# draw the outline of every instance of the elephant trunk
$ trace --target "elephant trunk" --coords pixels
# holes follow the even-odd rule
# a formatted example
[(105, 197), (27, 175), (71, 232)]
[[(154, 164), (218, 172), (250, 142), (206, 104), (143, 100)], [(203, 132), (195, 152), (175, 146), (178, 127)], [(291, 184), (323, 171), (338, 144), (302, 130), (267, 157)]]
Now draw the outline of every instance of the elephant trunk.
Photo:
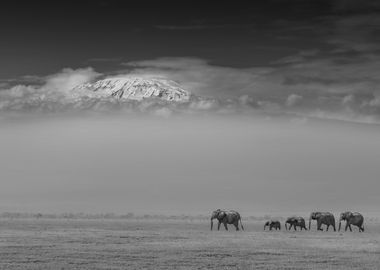
[(288, 230), (287, 223), (286, 221), (285, 226), (286, 230)]
[(213, 218), (211, 218), (211, 231), (213, 228)]
[(309, 220), (309, 227), (308, 227), (310, 231), (311, 225), (312, 215), (310, 215)]
[(341, 223), (342, 219), (340, 217), (339, 221), (339, 225), (338, 230), (339, 232), (341, 228)]
[(244, 232), (244, 228), (242, 222), (241, 217), (239, 218), (241, 227)]

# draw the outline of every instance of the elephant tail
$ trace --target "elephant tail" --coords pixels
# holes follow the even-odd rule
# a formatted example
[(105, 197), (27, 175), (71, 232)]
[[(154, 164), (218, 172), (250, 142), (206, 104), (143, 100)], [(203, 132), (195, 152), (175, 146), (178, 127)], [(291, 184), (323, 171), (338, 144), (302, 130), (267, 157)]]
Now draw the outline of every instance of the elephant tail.
[(244, 227), (243, 226), (241, 217), (239, 215), (239, 219), (242, 230), (244, 230)]

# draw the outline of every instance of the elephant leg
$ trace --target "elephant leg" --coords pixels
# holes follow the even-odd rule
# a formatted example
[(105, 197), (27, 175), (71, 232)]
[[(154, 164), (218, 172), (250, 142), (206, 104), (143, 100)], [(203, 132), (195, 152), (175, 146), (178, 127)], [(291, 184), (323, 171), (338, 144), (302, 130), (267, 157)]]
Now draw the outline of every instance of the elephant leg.
[(296, 230), (296, 225), (293, 225), (294, 229), (295, 232)]
[(318, 220), (317, 223), (317, 230), (322, 231), (323, 231), (322, 226), (321, 228), (322, 224), (320, 220)]
[(269, 227), (270, 232), (272, 230), (273, 226), (271, 224)]
[(228, 231), (227, 223), (225, 222), (223, 223), (226, 230)]
[(325, 225), (327, 226), (326, 229), (327, 232), (328, 230), (330, 225), (329, 224)]
[(236, 231), (239, 231), (238, 221), (237, 220), (234, 224), (234, 225), (236, 229)]
[(348, 226), (351, 232), (352, 232), (352, 229), (351, 224), (348, 224)]
[(219, 232), (221, 223), (219, 220), (218, 222), (218, 228), (217, 228)]
[(335, 224), (332, 224), (334, 231), (335, 233), (336, 229)]
[(345, 227), (345, 231), (347, 231), (348, 227), (348, 223), (346, 223)]

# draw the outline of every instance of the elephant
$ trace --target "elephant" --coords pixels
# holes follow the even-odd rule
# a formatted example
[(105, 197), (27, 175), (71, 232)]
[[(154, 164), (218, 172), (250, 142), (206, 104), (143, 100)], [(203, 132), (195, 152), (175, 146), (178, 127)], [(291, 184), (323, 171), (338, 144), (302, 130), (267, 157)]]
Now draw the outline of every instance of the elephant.
[(363, 225), (364, 219), (363, 215), (357, 212), (351, 213), (353, 212), (348, 211), (346, 212), (341, 213), (339, 221), (339, 226), (338, 231), (340, 231), (341, 227), (341, 221), (343, 220), (347, 221), (346, 222), (345, 230), (346, 232), (348, 227), (352, 233), (352, 231), (351, 225), (354, 225), (358, 227), (359, 228), (359, 232), (364, 232), (364, 227)]
[(289, 229), (289, 231), (292, 227), (293, 225), (295, 231), (297, 226), (300, 227), (300, 228), (302, 232), (302, 228), (303, 229), (307, 230), (305, 223), (305, 222), (304, 218), (300, 217), (293, 216), (288, 218), (287, 219), (285, 223), (285, 227), (288, 231), (287, 224), (290, 224)]
[(216, 219), (218, 220), (218, 230), (220, 229), (220, 225), (223, 224), (226, 230), (228, 230), (227, 224), (233, 224), (238, 232), (239, 228), (239, 222), (240, 220), (241, 229), (244, 230), (240, 214), (236, 211), (230, 210), (224, 210), (218, 209), (214, 211), (213, 210), (211, 217), (211, 231), (213, 228), (213, 220)]
[(313, 212), (310, 214), (309, 221), (309, 229), (310, 231), (311, 221), (312, 220), (317, 220), (317, 230), (323, 231), (322, 227), (321, 229), (322, 224), (324, 224), (327, 226), (326, 231), (328, 231), (329, 227), (332, 226), (334, 230), (335, 231), (336, 231), (335, 220), (334, 216), (332, 213), (328, 212)]
[(273, 228), (277, 230), (281, 230), (281, 223), (277, 220), (269, 220), (271, 221), (267, 221), (264, 225), (264, 231), (268, 225), (269, 226), (269, 230), (273, 230), (271, 229)]

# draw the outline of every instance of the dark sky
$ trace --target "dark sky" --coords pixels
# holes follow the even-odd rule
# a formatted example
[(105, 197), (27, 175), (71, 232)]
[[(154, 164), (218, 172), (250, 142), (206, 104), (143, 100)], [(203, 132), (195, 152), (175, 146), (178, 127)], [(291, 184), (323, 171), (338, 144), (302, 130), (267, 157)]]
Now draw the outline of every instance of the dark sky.
[(322, 52), (332, 48), (325, 40), (332, 33), (335, 21), (348, 16), (379, 13), (379, 5), (374, 1), (340, 1), (336, 0), (300, 1), (281, 0), (253, 1), (249, 5), (233, 1), (219, 1), (198, 3), (194, 1), (121, 1), (94, 0), (96, 1), (9, 1), (1, 5), (0, 28), (1, 43), (0, 48), (0, 79), (4, 79), (27, 75), (44, 75), (54, 73), (65, 67), (74, 68), (92, 66), (101, 71), (117, 69), (119, 63), (168, 56), (195, 57), (210, 60), (212, 64), (236, 67), (247, 67), (268, 65), (272, 62), (300, 51), (318, 48)]

